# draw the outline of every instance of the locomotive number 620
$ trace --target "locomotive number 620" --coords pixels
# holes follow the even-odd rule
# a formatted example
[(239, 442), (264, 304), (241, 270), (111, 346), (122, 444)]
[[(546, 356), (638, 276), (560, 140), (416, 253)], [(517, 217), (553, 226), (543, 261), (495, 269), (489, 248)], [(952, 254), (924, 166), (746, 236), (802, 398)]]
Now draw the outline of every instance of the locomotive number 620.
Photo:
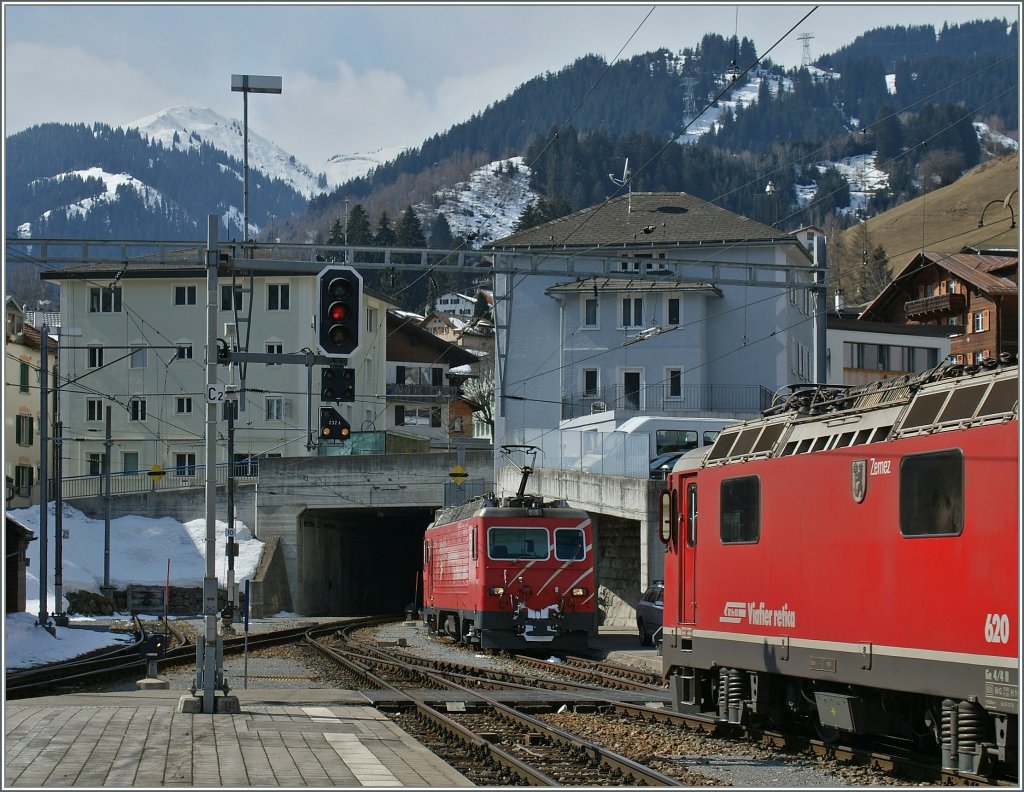
[(985, 640), (990, 643), (1007, 643), (1009, 639), (1009, 620), (1007, 614), (987, 614), (985, 622)]

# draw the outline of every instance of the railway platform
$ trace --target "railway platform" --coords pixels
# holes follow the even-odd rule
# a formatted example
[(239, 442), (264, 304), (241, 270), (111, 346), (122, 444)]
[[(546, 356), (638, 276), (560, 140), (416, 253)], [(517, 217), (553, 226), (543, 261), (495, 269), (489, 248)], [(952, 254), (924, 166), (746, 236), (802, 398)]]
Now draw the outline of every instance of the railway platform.
[(233, 691), (239, 700), (240, 714), (188, 714), (177, 711), (184, 690), (153, 690), (41, 697), (5, 702), (4, 788), (81, 787), (314, 787), (471, 787), (467, 779), (382, 715), (360, 693), (327, 689), (262, 689)]
[[(191, 694), (178, 683), (167, 689), (126, 690), (118, 692), (66, 694), (5, 701), (3, 788), (88, 787), (340, 787), (441, 787), (472, 786), (467, 779), (420, 744), (374, 707), (381, 702), (365, 693), (328, 688), (290, 687), (238, 688), (236, 668), (232, 667), (232, 695), (238, 699), (240, 712), (209, 714), (181, 712), (180, 699)], [(660, 672), (661, 658), (655, 648), (641, 647), (633, 630), (602, 627), (591, 642), (589, 656)]]

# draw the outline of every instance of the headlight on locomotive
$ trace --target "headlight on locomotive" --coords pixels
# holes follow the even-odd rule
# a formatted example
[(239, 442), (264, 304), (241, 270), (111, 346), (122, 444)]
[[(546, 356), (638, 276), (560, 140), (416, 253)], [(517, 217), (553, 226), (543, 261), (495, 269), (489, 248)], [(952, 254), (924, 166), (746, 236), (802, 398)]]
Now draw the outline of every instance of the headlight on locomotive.
[(500, 596), (504, 594), (506, 588), (499, 586), (495, 587), (490, 587), (488, 590), (490, 594), (496, 596)]
[(571, 591), (572, 596), (581, 597), (588, 595), (588, 589), (584, 587), (574, 587)]

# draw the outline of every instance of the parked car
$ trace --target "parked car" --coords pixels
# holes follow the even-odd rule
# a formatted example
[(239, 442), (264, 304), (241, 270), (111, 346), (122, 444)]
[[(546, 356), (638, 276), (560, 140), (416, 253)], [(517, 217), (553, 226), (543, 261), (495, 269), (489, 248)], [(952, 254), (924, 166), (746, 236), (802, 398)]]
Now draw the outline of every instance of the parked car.
[(672, 469), (677, 459), (685, 453), (684, 451), (675, 451), (662, 454), (650, 461), (650, 478), (662, 480), (666, 479), (668, 474)]
[(636, 607), (636, 615), (638, 632), (640, 643), (645, 646), (650, 646), (661, 642), (664, 583), (660, 579), (650, 585), (641, 597)]

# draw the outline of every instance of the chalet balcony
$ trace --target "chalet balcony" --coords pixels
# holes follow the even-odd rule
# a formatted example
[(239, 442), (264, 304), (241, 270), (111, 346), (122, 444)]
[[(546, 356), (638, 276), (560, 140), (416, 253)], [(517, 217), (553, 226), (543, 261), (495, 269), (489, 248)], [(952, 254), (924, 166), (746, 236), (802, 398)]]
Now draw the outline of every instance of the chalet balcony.
[(566, 420), (612, 409), (625, 414), (656, 414), (668, 416), (691, 416), (702, 413), (733, 414), (740, 416), (756, 416), (771, 405), (773, 393), (760, 385), (695, 385), (682, 387), (678, 393), (672, 393), (668, 386), (660, 384), (637, 389), (628, 389), (620, 385), (601, 388), (595, 393), (573, 394), (562, 398), (562, 419)]
[(943, 295), (938, 295), (910, 301), (904, 303), (904, 311), (907, 319), (918, 321), (925, 321), (939, 319), (963, 314), (966, 308), (966, 295), (962, 294), (951, 293)]
[(413, 401), (439, 401), (449, 402), (457, 398), (460, 388), (452, 386), (439, 386), (420, 384), (408, 384), (386, 383), (386, 396), (390, 399)]

